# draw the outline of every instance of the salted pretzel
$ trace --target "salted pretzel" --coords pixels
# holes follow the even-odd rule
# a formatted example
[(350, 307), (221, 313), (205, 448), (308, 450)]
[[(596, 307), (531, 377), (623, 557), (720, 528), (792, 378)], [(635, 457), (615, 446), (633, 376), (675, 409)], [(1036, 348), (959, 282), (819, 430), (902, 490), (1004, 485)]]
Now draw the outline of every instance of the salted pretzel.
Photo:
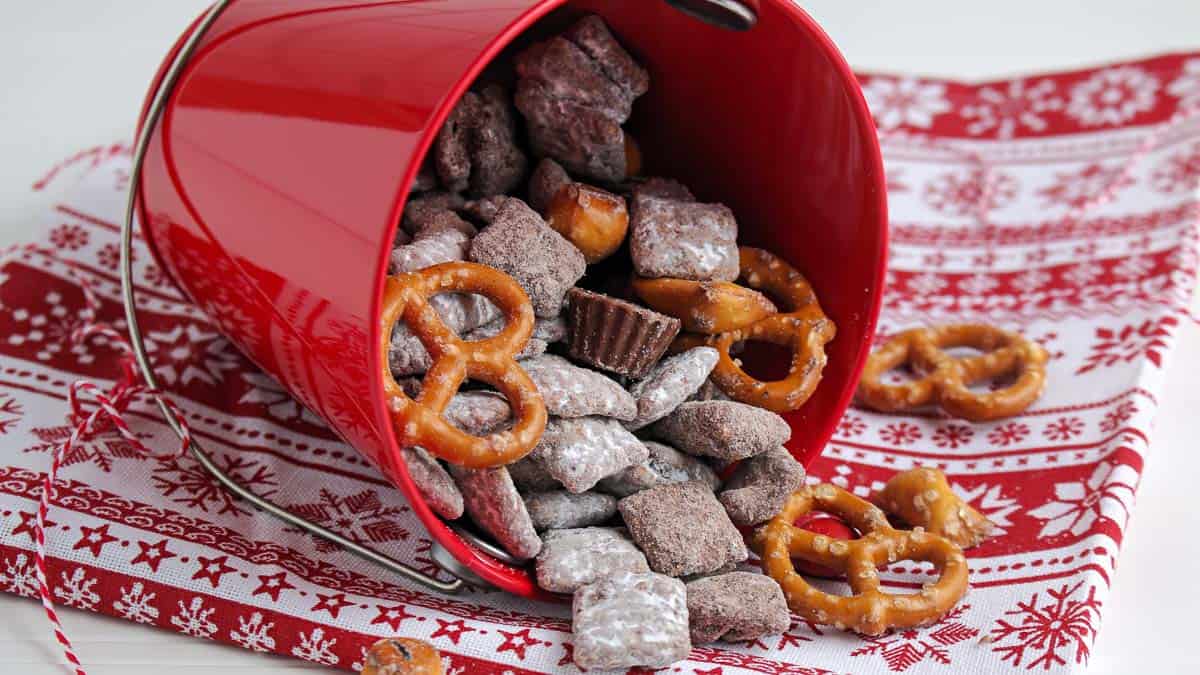
[[(532, 451), (545, 429), (547, 414), (542, 397), (528, 375), (519, 366), (513, 358), (528, 343), (535, 319), (529, 297), (512, 278), (490, 267), (468, 262), (449, 262), (386, 279), (380, 324), (384, 390), (391, 402), (393, 425), (398, 442), (403, 446), (421, 446), (433, 455), (467, 468), (484, 468), (508, 464)], [(515, 421), (512, 428), (481, 437), (469, 435), (449, 423), (441, 414), (467, 377), (493, 386), (507, 398)], [(508, 322), (498, 335), (477, 341), (465, 341), (448, 328), (427, 300), (436, 294), (445, 293), (480, 293), (498, 306)], [(428, 351), (433, 362), (423, 379), (420, 394), (414, 399), (407, 396), (386, 365), (391, 336), (396, 322), (401, 320)]]
[(953, 492), (944, 474), (935, 468), (919, 467), (895, 475), (872, 500), (886, 511), (902, 519), (909, 525), (923, 527), (926, 531), (942, 536), (963, 548), (976, 546), (989, 536), (994, 527), (993, 523), (965, 502)]
[(778, 312), (775, 305), (764, 295), (754, 290), (733, 283), (722, 281), (699, 281), (670, 278), (635, 278), (632, 283), (633, 292), (651, 308), (680, 320), (685, 331), (709, 334), (716, 334), (744, 327)]
[[(753, 247), (740, 247), (740, 282), (751, 288), (764, 291), (781, 306), (780, 313), (768, 316), (743, 327), (713, 335), (682, 334), (671, 347), (676, 352), (703, 345), (715, 347), (719, 352), (719, 360), (710, 378), (725, 394), (736, 400), (778, 412), (795, 410), (805, 403), (816, 388), (827, 360), (824, 347), (835, 335), (836, 327), (824, 314), (814, 291), (803, 275), (772, 253)], [(789, 372), (783, 379), (765, 382), (748, 375), (730, 353), (730, 348), (745, 341), (763, 341), (790, 348), (792, 352)]]
[[(961, 324), (903, 331), (888, 341), (867, 359), (858, 390), (859, 399), (868, 407), (887, 412), (910, 409), (929, 403), (937, 403), (950, 415), (973, 421), (986, 421), (1012, 416), (1025, 409), (1040, 396), (1045, 386), (1047, 353), (1040, 345), (1016, 333), (991, 326), (976, 324)], [(1016, 381), (1006, 388), (988, 393), (975, 393), (968, 389), (969, 384), (1008, 373), (1018, 373)], [(904, 363), (910, 363), (922, 378), (896, 386), (881, 383), (881, 375)], [(985, 353), (957, 359), (941, 350), (949, 347), (971, 347)]]
[(397, 637), (378, 640), (366, 653), (360, 675), (443, 675), (444, 671), (441, 655), (433, 646), (421, 640)]
[[(948, 539), (921, 530), (903, 531), (892, 528), (879, 508), (833, 485), (804, 486), (791, 496), (779, 514), (756, 531), (753, 543), (760, 556), (763, 570), (781, 585), (791, 611), (812, 622), (850, 629), (872, 637), (893, 628), (906, 628), (930, 624), (946, 614), (963, 597), (968, 585), (968, 567), (962, 550)], [(929, 561), (937, 568), (940, 577), (914, 594), (891, 594), (881, 591), (877, 568), (900, 559)], [(816, 509), (838, 516), (863, 534), (860, 538), (848, 541), (835, 539), (796, 527), (795, 520)], [(843, 573), (853, 593), (849, 596), (833, 595), (816, 589), (795, 571), (792, 557)]]

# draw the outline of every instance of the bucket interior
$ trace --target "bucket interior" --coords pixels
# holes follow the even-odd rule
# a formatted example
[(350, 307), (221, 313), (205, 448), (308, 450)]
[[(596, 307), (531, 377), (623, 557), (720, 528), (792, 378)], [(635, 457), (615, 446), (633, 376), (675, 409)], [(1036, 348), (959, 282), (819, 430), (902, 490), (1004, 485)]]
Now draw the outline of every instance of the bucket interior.
[[(645, 160), (642, 175), (675, 178), (690, 187), (700, 201), (724, 203), (732, 209), (739, 224), (739, 245), (759, 246), (782, 257), (808, 277), (838, 334), (826, 347), (828, 363), (816, 392), (801, 409), (784, 415), (794, 431), (788, 447), (805, 466), (819, 455), (854, 392), (860, 369), (871, 345), (883, 281), (887, 241), (882, 169), (874, 129), (851, 72), (825, 34), (790, 1), (761, 3), (757, 26), (741, 33), (705, 24), (659, 0), (579, 0), (557, 4), (525, 29), (498, 38), (506, 43), (472, 83), (472, 88), (495, 82), (514, 86), (513, 56), (534, 42), (556, 35), (585, 13), (599, 13), (628, 51), (650, 71), (651, 90), (635, 102), (633, 118), (624, 126), (640, 145)], [(454, 554), (480, 575), (511, 591), (526, 595), (543, 595), (521, 572), (482, 555), (464, 543)], [(788, 353), (750, 344), (744, 357), (752, 374), (780, 376), (787, 371)], [(629, 281), (629, 265), (606, 261), (591, 267), (581, 285), (613, 292)], [(454, 532), (442, 526), (439, 540), (462, 541)], [(458, 100), (459, 91), (443, 103), (442, 119)], [(425, 160), (415, 157), (409, 175)]]

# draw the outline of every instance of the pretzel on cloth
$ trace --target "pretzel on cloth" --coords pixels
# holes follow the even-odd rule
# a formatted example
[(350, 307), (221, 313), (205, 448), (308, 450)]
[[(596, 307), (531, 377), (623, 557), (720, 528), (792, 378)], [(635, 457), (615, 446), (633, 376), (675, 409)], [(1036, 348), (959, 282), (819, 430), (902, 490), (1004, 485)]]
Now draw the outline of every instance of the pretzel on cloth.
[[(1045, 386), (1047, 353), (1041, 346), (1017, 333), (982, 324), (959, 324), (903, 331), (888, 341), (867, 359), (858, 390), (860, 400), (869, 407), (886, 412), (904, 410), (934, 402), (951, 415), (973, 421), (987, 421), (1015, 415), (1025, 409), (1040, 396)], [(1020, 373), (1016, 381), (1006, 388), (988, 393), (974, 393), (967, 388), (970, 384), (1007, 373)], [(884, 373), (905, 363), (911, 363), (916, 371), (924, 375), (918, 380), (898, 385), (884, 385), (880, 379)], [(966, 346), (985, 352), (976, 356), (956, 358), (944, 352), (942, 348)]]
[[(529, 377), (513, 358), (529, 342), (535, 318), (528, 296), (512, 278), (488, 266), (464, 262), (449, 262), (386, 279), (380, 323), (384, 390), (391, 402), (393, 425), (397, 440), (402, 446), (420, 446), (437, 457), (467, 468), (486, 468), (511, 463), (530, 452), (542, 436), (548, 417), (541, 395)], [(470, 435), (450, 424), (441, 414), (467, 377), (496, 387), (508, 400), (515, 422), (512, 428), (481, 437)], [(500, 308), (508, 323), (496, 336), (476, 341), (464, 341), (445, 325), (428, 301), (434, 295), (450, 292), (483, 294)], [(387, 365), (390, 340), (396, 322), (402, 320), (430, 354), (433, 363), (423, 378), (420, 394), (415, 400), (409, 397), (393, 377)]]
[(872, 500), (886, 511), (901, 518), (909, 525), (923, 527), (926, 531), (942, 536), (963, 548), (976, 546), (988, 537), (995, 525), (953, 492), (945, 476), (940, 470), (924, 467), (919, 467), (894, 475)]
[[(902, 531), (892, 528), (879, 508), (833, 485), (804, 486), (790, 497), (781, 512), (755, 533), (754, 540), (764, 571), (779, 583), (792, 610), (809, 621), (850, 629), (868, 636), (879, 635), (891, 628), (906, 628), (930, 624), (942, 617), (962, 598), (968, 587), (968, 567), (961, 549), (949, 540), (922, 530)], [(894, 595), (881, 591), (877, 568), (900, 559), (931, 561), (940, 573), (937, 581), (925, 584), (919, 593)], [(846, 574), (853, 596), (839, 596), (823, 592), (811, 586), (794, 569), (792, 557)], [(815, 510), (824, 511), (840, 517), (862, 534), (861, 538), (847, 541), (835, 539), (796, 527), (795, 519)]]
[[(710, 378), (725, 394), (738, 401), (778, 412), (795, 410), (804, 404), (816, 388), (827, 360), (823, 347), (835, 336), (836, 327), (825, 315), (810, 284), (802, 274), (770, 252), (753, 247), (740, 247), (740, 281), (750, 288), (764, 291), (781, 305), (781, 311), (739, 328), (714, 335), (685, 334), (676, 339), (671, 349), (677, 352), (703, 345), (715, 347), (721, 355)], [(732, 346), (745, 341), (763, 341), (791, 348), (792, 354), (788, 375), (782, 379), (765, 382), (750, 376), (730, 354)]]

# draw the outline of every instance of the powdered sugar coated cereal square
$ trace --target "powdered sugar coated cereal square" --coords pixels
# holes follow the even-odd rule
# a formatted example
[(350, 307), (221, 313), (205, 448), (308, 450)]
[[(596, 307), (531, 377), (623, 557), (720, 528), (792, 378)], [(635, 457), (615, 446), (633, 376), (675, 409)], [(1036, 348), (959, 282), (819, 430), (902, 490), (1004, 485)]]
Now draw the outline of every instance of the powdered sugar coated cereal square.
[(724, 205), (687, 202), (646, 196), (637, 200), (631, 216), (630, 237), (630, 251), (636, 273), (647, 278), (668, 277), (696, 280), (714, 280), (733, 281), (739, 276), (739, 255), (737, 245), (737, 224), (731, 210)]
[(562, 593), (572, 593), (580, 587), (594, 582), (606, 576), (619, 573), (645, 573), (650, 571), (644, 555), (635, 546), (624, 528), (585, 527), (572, 529), (556, 529), (545, 533), (543, 537), (543, 548), (537, 558), (536, 571), (538, 585), (545, 590)]
[(686, 591), (682, 581), (654, 573), (632, 573), (627, 572), (609, 576), (576, 590), (573, 603), (573, 654), (576, 665), (585, 669), (607, 670), (637, 666), (664, 667), (687, 656), (691, 649), (686, 601)]

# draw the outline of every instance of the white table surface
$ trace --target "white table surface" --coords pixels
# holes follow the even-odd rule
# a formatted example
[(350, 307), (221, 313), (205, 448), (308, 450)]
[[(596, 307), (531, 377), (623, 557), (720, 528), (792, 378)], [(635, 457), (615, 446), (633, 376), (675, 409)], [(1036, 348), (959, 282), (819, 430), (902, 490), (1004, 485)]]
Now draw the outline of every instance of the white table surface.
[[(25, 237), (28, 215), (55, 200), (55, 193), (32, 193), (28, 187), (54, 162), (82, 148), (130, 137), (144, 90), (163, 54), (188, 21), (207, 4), (205, 0), (14, 0), (6, 5), (0, 34), (0, 246)], [(1079, 66), (1181, 49), (1200, 49), (1200, 1), (1158, 0), (1147, 4), (1119, 0), (1009, 0), (985, 4), (979, 1), (801, 0), (859, 69), (977, 78)], [(1200, 531), (1200, 511), (1194, 502), (1200, 457), (1195, 443), (1200, 393), (1189, 381), (1200, 371), (1200, 330), (1191, 324), (1182, 330), (1134, 517), (1121, 553), (1119, 568), (1089, 672), (1108, 673), (1196, 671), (1200, 656), (1191, 642), (1200, 590), (1195, 574), (1200, 544), (1180, 542), (1179, 533)], [(91, 674), (210, 673), (268, 675), (321, 668), (293, 660), (260, 655), (67, 609), (62, 616)], [(67, 672), (38, 604), (0, 593), (0, 669), (32, 675)]]

